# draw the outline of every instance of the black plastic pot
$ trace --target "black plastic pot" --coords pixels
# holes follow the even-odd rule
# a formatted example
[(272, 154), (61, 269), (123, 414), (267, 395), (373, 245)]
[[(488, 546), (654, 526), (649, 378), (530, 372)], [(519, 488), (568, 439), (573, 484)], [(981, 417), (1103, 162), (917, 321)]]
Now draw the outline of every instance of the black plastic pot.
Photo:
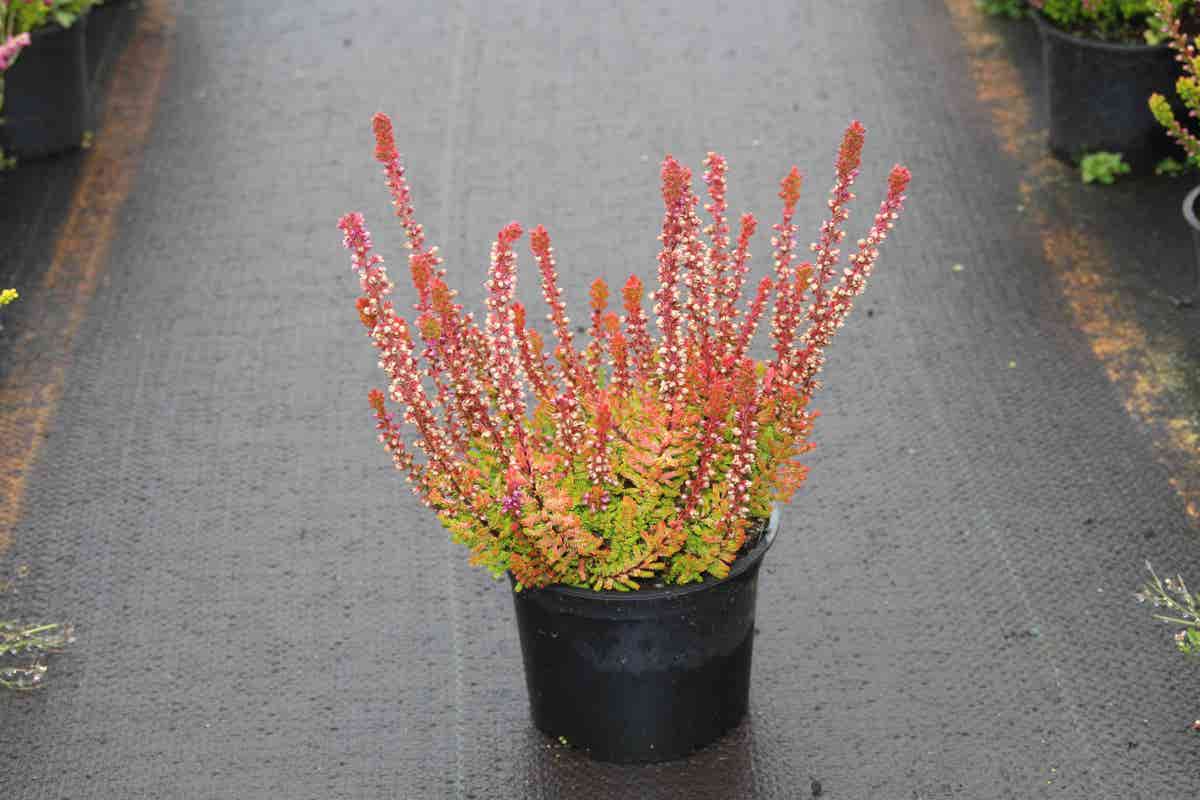
[(1069, 34), (1056, 27), (1038, 14), (1033, 14), (1041, 36), (1050, 149), (1057, 157), (1076, 163), (1087, 153), (1101, 151), (1120, 152), (1135, 170), (1146, 172), (1161, 158), (1174, 153), (1169, 137), (1152, 116), (1146, 103), (1153, 92), (1172, 94), (1179, 67), (1169, 47), (1134, 44), (1116, 44)]
[(88, 20), (86, 13), (69, 28), (52, 26), (33, 32), (31, 44), (22, 51), (14, 64), (5, 74), (4, 106), (0, 113), (5, 120), (0, 129), (0, 145), (6, 153), (24, 159), (45, 156), (79, 147), (91, 123), (90, 85), (86, 52), (86, 32)]
[(685, 756), (713, 741), (740, 721), (748, 708), (758, 569), (777, 532), (779, 509), (774, 510), (768, 529), (753, 548), (735, 561), (727, 578), (690, 585), (643, 589), (632, 592), (595, 591), (559, 586), (513, 593), (533, 722), (544, 732), (584, 750), (598, 760), (627, 763), (671, 760)]

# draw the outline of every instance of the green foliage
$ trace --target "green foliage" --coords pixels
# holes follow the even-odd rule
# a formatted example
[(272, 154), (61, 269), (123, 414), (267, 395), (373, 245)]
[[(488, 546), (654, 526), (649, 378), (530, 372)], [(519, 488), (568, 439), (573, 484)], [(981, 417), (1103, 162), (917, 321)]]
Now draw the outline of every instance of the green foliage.
[(1188, 656), (1200, 656), (1200, 598), (1190, 592), (1181, 576), (1169, 577), (1161, 580), (1150, 565), (1147, 561), (1146, 566), (1152, 577), (1135, 596), (1141, 602), (1149, 602), (1157, 609), (1163, 609), (1163, 613), (1155, 613), (1153, 618), (1179, 627), (1174, 636), (1176, 647), (1182, 653)]
[(1101, 151), (1084, 156), (1080, 164), (1082, 179), (1084, 183), (1092, 183), (1096, 182), (1106, 185), (1112, 185), (1118, 176), (1128, 174), (1131, 170), (1130, 166), (1124, 162), (1121, 154)]
[[(1181, 576), (1169, 577), (1161, 580), (1148, 561), (1146, 566), (1152, 577), (1135, 595), (1139, 602), (1150, 602), (1154, 608), (1163, 610), (1153, 615), (1155, 619), (1177, 627), (1173, 638), (1177, 649), (1187, 657), (1200, 657), (1200, 598), (1190, 592)], [(1200, 731), (1200, 718), (1192, 723), (1193, 730)]]
[(17, 690), (30, 690), (40, 685), (47, 670), (45, 655), (62, 651), (73, 639), (71, 626), (56, 623), (46, 624), (24, 624), (13, 621), (0, 621), (0, 687)]
[[(707, 575), (723, 577), (742, 546), (746, 534), (769, 516), (774, 500), (790, 493), (805, 475), (800, 465), (778, 463), (807, 451), (806, 424), (791, 434), (777, 430), (775, 403), (763, 403), (757, 462), (751, 484), (748, 519), (736, 521), (734, 531), (727, 531), (730, 503), (728, 484), (719, 480), (701, 493), (696, 514), (685, 523), (681, 514), (686, 479), (696, 468), (701, 457), (694, 434), (702, 420), (693, 412), (672, 420), (654, 392), (633, 390), (626, 401), (610, 396), (614, 421), (620, 434), (608, 450), (614, 480), (604, 486), (604, 500), (598, 498), (583, 456), (553, 446), (554, 423), (545, 404), (533, 416), (544, 443), (530, 456), (534, 473), (540, 476), (536, 495), (526, 486), (518, 518), (523, 536), (496, 535), (513, 527), (513, 518), (502, 509), (502, 499), (509, 491), (505, 465), (487, 440), (476, 441), (471, 451), (474, 485), (489, 501), (473, 514), (443, 512), (438, 515), (455, 540), (473, 550), (472, 563), (487, 567), (497, 578), (510, 569), (522, 575), (540, 556), (540, 548), (553, 543), (563, 553), (553, 575), (555, 582), (598, 589), (633, 590), (645, 579), (656, 577), (672, 585), (700, 581)], [(728, 473), (735, 439), (730, 433), (712, 463), (718, 475)], [(479, 525), (481, 512), (488, 524)]]
[(1154, 92), (1149, 99), (1148, 104), (1152, 114), (1159, 123), (1166, 128), (1170, 129), (1176, 121), (1174, 114), (1169, 102), (1163, 95)]
[(1025, 0), (976, 0), (976, 5), (986, 14), (993, 16), (1000, 16), (1012, 19), (1021, 19), (1027, 12), (1027, 5)]
[(1165, 176), (1176, 177), (1183, 174), (1193, 167), (1190, 161), (1186, 164), (1168, 156), (1156, 164), (1154, 171), (1157, 176)]
[[(1163, 20), (1158, 0), (1031, 0), (1031, 5), (1054, 25), (1070, 33), (1112, 41), (1158, 44), (1163, 40)], [(1177, 14), (1190, 9), (1195, 0), (1166, 0), (1170, 12)]]
[(0, 0), (0, 14), (6, 18), (5, 32), (10, 35), (34, 31), (45, 26), (56, 24), (63, 27), (70, 27), (90, 8), (97, 3), (93, 0), (54, 0), (49, 6), (41, 0), (12, 0), (6, 3)]
[[(1200, 83), (1197, 76), (1200, 71), (1200, 60), (1187, 36), (1182, 31), (1182, 22), (1177, 5), (1167, 0), (1155, 0), (1164, 40), (1168, 42), (1182, 66), (1183, 73), (1176, 82), (1176, 92), (1188, 111), (1188, 117), (1194, 118), (1200, 111)], [(1178, 119), (1168, 100), (1161, 94), (1153, 93), (1148, 100), (1149, 109), (1157, 122), (1164, 127), (1186, 154), (1189, 166), (1200, 164), (1200, 139)]]

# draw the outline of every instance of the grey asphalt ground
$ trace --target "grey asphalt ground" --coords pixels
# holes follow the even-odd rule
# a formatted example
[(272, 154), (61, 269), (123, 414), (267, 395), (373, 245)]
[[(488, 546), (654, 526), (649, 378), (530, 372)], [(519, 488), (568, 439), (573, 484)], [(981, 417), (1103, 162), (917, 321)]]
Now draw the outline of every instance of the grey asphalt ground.
[[(172, 73), (99, 290), (92, 302), (3, 572), (30, 567), (5, 609), (75, 621), (80, 641), (56, 661), (46, 690), (0, 697), (0, 796), (16, 798), (804, 798), (818, 779), (827, 798), (1178, 798), (1200, 790), (1197, 676), (1133, 597), (1145, 560), (1200, 576), (1200, 550), (1165, 470), (1057, 296), (1036, 235), (1016, 210), (1018, 165), (1003, 155), (969, 77), (965, 45), (938, 1), (581, 3), (500, 0), (434, 4), (226, 1), (178, 5)], [(510, 219), (549, 227), (577, 315), (592, 277), (652, 276), (659, 218), (658, 161), (669, 151), (697, 170), (707, 149), (729, 158), (731, 207), (775, 219), (777, 181), (794, 162), (810, 175), (798, 214), (805, 243), (816, 234), (839, 132), (855, 117), (869, 129), (853, 231), (865, 226), (891, 163), (902, 159), (915, 173), (907, 212), (861, 304), (831, 354), (808, 485), (789, 509), (761, 577), (751, 717), (724, 740), (686, 761), (638, 768), (596, 764), (531, 729), (508, 587), (474, 570), (407, 490), (375, 442), (365, 392), (382, 381), (353, 310), (355, 284), (334, 223), (345, 210), (362, 210), (400, 278), (403, 241), (373, 160), (369, 118), (379, 109), (393, 114), (421, 216), (469, 305), (480, 305), (490, 239)], [(71, 190), (72, 161), (26, 167), (45, 180), (2, 198), (4, 231), (35, 275)], [(1182, 230), (1160, 223), (1170, 234), (1114, 236), (1112, 247), (1160, 270), (1187, 249)], [(1144, 222), (1152, 208), (1174, 215), (1180, 188), (1155, 184), (1145, 196), (1119, 189), (1106, 213)], [(538, 307), (531, 261), (523, 259), (521, 296)], [(1002, 27), (1016, 53), (1034, 49), (1028, 31)], [(757, 271), (769, 265), (766, 233), (757, 236)], [(23, 322), (15, 307), (0, 353)]]

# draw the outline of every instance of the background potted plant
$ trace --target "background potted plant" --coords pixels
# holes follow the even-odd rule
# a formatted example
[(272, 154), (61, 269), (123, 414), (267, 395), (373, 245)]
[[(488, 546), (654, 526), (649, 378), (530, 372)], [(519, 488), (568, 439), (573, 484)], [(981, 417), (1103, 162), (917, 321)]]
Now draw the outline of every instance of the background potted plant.
[[(533, 720), (541, 729), (608, 761), (652, 761), (680, 757), (714, 739), (744, 715), (748, 698), (757, 569), (778, 528), (771, 506), (788, 500), (805, 479), (807, 469), (794, 459), (811, 449), (807, 439), (815, 414), (808, 409), (829, 344), (861, 292), (901, 208), (910, 173), (899, 164), (891, 170), (887, 194), (868, 231), (850, 250), (847, 269), (839, 271), (840, 247), (866, 131), (857, 121), (847, 129), (836, 159), (836, 180), (811, 263), (796, 257), (793, 215), (802, 180), (795, 168), (781, 181), (782, 219), (774, 228), (773, 274), (761, 279), (748, 306), (741, 306), (756, 219), (743, 214), (734, 244), (725, 199), (726, 163), (714, 152), (705, 160), (709, 223), (701, 223), (689, 170), (669, 155), (662, 164), (663, 226), (653, 310), (659, 334), (651, 335), (641, 279), (632, 275), (621, 291), (624, 315), (608, 311), (609, 290), (601, 280), (591, 284), (590, 343), (578, 349), (562, 298), (549, 234), (539, 225), (529, 237), (556, 342), (551, 353), (515, 298), (518, 223), (503, 227), (492, 247), (485, 320), (479, 324), (457, 304), (438, 255), (417, 220), (389, 118), (375, 116), (376, 152), (407, 238), (417, 317), (411, 326), (387, 299), (393, 287), (359, 213), (346, 214), (339, 224), (363, 289), (356, 306), (391, 384), (369, 395), (381, 441), (423, 502), (470, 552), (472, 562), (512, 581)], [(751, 341), (769, 305), (773, 357), (757, 363), (749, 356)], [(417, 429), (415, 449), (405, 441), (401, 420)], [(399, 421), (387, 408), (388, 398), (404, 408)]]
[[(1188, 118), (1195, 118), (1200, 111), (1200, 82), (1197, 75), (1197, 53), (1194, 44), (1182, 30), (1182, 21), (1171, 2), (1159, 3), (1160, 29), (1176, 59), (1181, 64), (1182, 72), (1175, 84), (1176, 92), (1188, 110)], [(1186, 154), (1189, 164), (1200, 163), (1200, 139), (1178, 120), (1169, 102), (1164, 95), (1156, 92), (1150, 96), (1148, 104), (1154, 118)], [(1200, 220), (1197, 215), (1196, 204), (1200, 198), (1200, 185), (1185, 196), (1182, 210), (1185, 221), (1191, 230), (1194, 249), (1194, 276), (1191, 289), (1185, 294), (1173, 298), (1177, 305), (1188, 307), (1193, 305), (1200, 290)]]
[[(1102, 151), (1120, 154), (1136, 171), (1149, 171), (1169, 147), (1169, 141), (1143, 108), (1147, 95), (1170, 88), (1178, 71), (1168, 47), (1163, 44), (1159, 11), (1153, 0), (1029, 0), (1041, 36), (1050, 149), (1054, 154), (1075, 164), (1086, 154)], [(1167, 0), (1174, 11), (1193, 15), (1194, 0)]]
[(85, 33), (87, 12), (94, 0), (0, 0), (0, 41), (13, 41), (19, 38), (28, 44), (13, 54), (0, 74), (0, 149), (6, 159), (45, 156), (80, 146), (89, 127), (92, 113)]

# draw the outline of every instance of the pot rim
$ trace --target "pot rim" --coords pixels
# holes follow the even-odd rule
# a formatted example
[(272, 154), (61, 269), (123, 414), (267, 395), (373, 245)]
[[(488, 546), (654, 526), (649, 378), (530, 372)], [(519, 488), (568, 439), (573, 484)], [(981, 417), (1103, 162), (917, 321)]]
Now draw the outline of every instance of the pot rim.
[(1182, 211), (1185, 220), (1194, 231), (1200, 232), (1200, 219), (1196, 216), (1195, 204), (1200, 194), (1200, 185), (1197, 185), (1188, 193), (1183, 202)]
[(1065, 31), (1046, 18), (1041, 12), (1035, 11), (1031, 14), (1042, 35), (1051, 35), (1070, 42), (1084, 48), (1108, 51), (1130, 55), (1155, 53), (1171, 50), (1167, 44), (1154, 45), (1139, 43), (1118, 43), (1082, 36)]
[(618, 602), (634, 603), (676, 598), (707, 590), (736, 578), (759, 563), (776, 538), (780, 523), (781, 505), (774, 504), (766, 529), (753, 549), (737, 558), (732, 565), (728, 575), (724, 578), (680, 585), (673, 585), (627, 591), (611, 590), (597, 590), (560, 584), (552, 584), (544, 587), (523, 589), (521, 594), (536, 592), (552, 593), (575, 599), (603, 601), (607, 604)]

